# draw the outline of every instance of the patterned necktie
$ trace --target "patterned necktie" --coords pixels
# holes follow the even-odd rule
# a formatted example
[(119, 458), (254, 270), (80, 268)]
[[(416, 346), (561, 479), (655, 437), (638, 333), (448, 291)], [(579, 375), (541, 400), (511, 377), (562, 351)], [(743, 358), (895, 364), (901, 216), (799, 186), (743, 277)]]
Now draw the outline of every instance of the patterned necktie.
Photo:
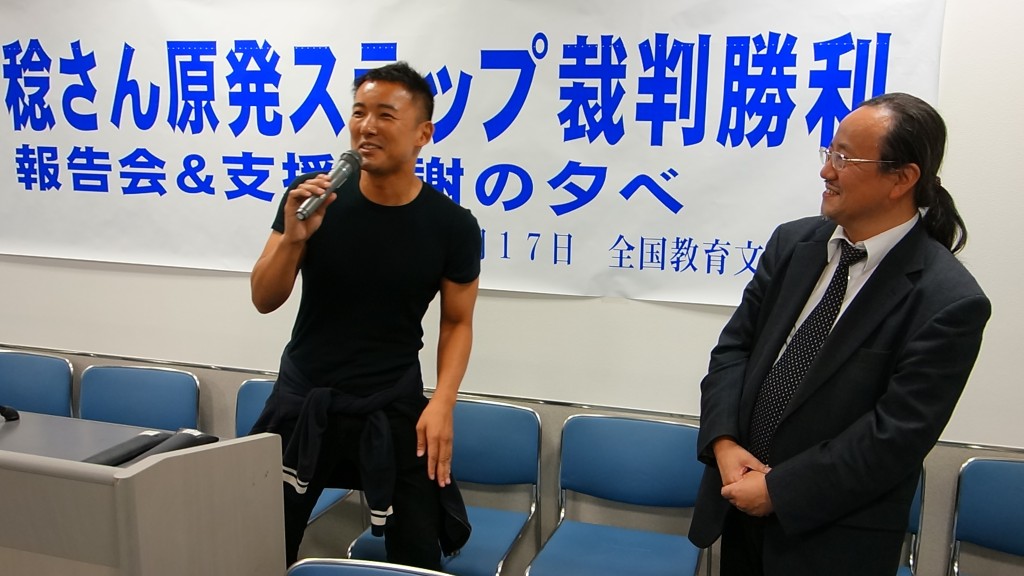
[(866, 252), (851, 245), (843, 239), (840, 243), (842, 253), (837, 268), (821, 300), (799, 327), (781, 356), (770, 370), (759, 391), (751, 420), (750, 452), (763, 463), (769, 464), (771, 442), (783, 412), (833, 326), (845, 296), (850, 265), (866, 257)]

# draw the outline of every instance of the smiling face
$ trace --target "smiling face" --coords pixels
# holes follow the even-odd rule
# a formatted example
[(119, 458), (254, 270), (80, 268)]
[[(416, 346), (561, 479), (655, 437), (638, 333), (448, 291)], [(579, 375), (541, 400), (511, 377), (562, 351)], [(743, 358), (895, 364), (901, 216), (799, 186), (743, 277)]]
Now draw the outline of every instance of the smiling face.
[(399, 83), (369, 80), (363, 83), (357, 88), (349, 124), (352, 148), (357, 149), (363, 158), (362, 170), (372, 175), (381, 176), (407, 172), (412, 175), (420, 149), (430, 140), (433, 133), (433, 124), (429, 120), (423, 105), (412, 93)]
[[(907, 221), (913, 216), (914, 207), (912, 197), (908, 195), (903, 171), (887, 171), (884, 164), (872, 163), (849, 163), (841, 170), (836, 170), (830, 162), (826, 162), (819, 173), (827, 186), (822, 195), (821, 213), (844, 228), (851, 241), (859, 242)], [(890, 127), (890, 113), (882, 106), (861, 106), (846, 116), (840, 124), (831, 145), (832, 150), (849, 158), (880, 160), (882, 143)]]

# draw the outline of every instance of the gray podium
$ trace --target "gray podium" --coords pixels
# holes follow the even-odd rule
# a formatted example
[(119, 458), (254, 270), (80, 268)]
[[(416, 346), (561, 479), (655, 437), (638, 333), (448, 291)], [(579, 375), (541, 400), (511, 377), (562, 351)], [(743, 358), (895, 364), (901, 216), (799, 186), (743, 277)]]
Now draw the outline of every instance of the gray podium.
[(277, 435), (263, 434), (152, 456), (130, 467), (118, 468), (76, 461), (135, 435), (143, 429), (69, 418), (23, 413), (20, 421), (0, 423), (0, 565), (4, 574), (188, 576), (212, 575), (281, 576), (284, 571), (284, 545), (280, 439)]

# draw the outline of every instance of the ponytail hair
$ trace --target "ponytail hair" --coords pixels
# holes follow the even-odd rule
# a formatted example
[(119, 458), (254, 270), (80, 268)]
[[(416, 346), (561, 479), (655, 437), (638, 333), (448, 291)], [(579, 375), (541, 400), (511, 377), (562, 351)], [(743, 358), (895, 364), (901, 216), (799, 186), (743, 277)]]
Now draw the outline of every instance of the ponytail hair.
[(883, 170), (895, 171), (909, 164), (916, 164), (921, 172), (913, 191), (915, 204), (923, 213), (923, 221), (929, 235), (944, 245), (954, 254), (963, 249), (967, 241), (967, 230), (950, 193), (942, 185), (938, 173), (944, 154), (947, 133), (944, 121), (933, 107), (919, 98), (903, 93), (891, 93), (875, 97), (859, 105), (883, 107), (892, 117), (888, 132), (881, 143), (881, 159), (891, 162), (880, 165)]
[[(949, 248), (951, 252), (955, 254), (962, 250), (966, 244), (967, 238), (967, 231), (963, 220), (957, 210), (953, 199), (949, 192), (942, 185), (940, 179), (936, 177), (930, 189), (920, 193), (915, 189), (915, 199), (918, 205), (927, 207), (923, 216), (926, 228), (931, 236)], [(924, 203), (920, 200), (921, 196), (926, 199)]]

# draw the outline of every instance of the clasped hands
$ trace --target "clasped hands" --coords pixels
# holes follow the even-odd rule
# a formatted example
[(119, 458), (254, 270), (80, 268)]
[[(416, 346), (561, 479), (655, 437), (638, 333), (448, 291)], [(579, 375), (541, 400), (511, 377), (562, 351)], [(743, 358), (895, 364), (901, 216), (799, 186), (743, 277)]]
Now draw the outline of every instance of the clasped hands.
[(770, 469), (730, 437), (722, 437), (715, 440), (713, 449), (723, 484), (721, 495), (739, 510), (751, 516), (768, 516), (773, 510), (771, 499), (767, 489), (766, 476)]

